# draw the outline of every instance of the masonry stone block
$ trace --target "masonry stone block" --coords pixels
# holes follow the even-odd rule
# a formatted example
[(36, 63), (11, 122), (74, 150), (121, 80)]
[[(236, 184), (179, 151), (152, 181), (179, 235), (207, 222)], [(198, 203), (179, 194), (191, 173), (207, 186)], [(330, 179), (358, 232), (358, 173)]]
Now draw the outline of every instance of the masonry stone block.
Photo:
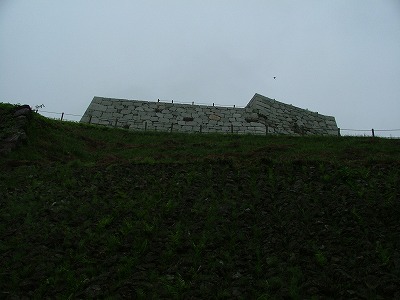
[(93, 124), (97, 124), (99, 122), (100, 118), (98, 117), (93, 117), (92, 115), (91, 122)]
[(215, 125), (213, 126), (217, 125), (217, 121), (215, 120), (209, 120), (208, 123), (209, 126), (212, 126)]
[(167, 119), (165, 118), (158, 118), (157, 122), (161, 124), (163, 124), (167, 123), (167, 124), (171, 122)]
[(103, 119), (112, 119), (113, 117), (113, 113), (107, 112), (108, 113), (103, 113), (102, 116)]
[(193, 131), (193, 126), (189, 126), (185, 125), (183, 127), (182, 125), (182, 130), (185, 131)]
[(224, 123), (229, 122), (230, 122), (229, 119), (230, 118), (225, 117), (221, 117), (221, 119), (219, 121)]
[(134, 118), (133, 114), (124, 114), (122, 117), (123, 120), (126, 121), (124, 120), (128, 121), (133, 119)]
[(101, 117), (103, 113), (102, 111), (98, 111), (94, 110), (96, 111), (91, 112), (92, 118), (93, 116), (100, 117)]
[(220, 116), (215, 114), (211, 114), (210, 116), (209, 114), (209, 119), (212, 120), (213, 120), (217, 121), (221, 119), (221, 117)]
[(108, 106), (106, 112), (112, 113), (117, 112), (117, 109), (111, 106)]
[(112, 117), (115, 119), (116, 118), (122, 118), (123, 116), (123, 114), (119, 113), (113, 113)]
[[(106, 120), (99, 119), (96, 123), (96, 124), (103, 125), (107, 125), (107, 126), (111, 124), (110, 121)], [(95, 122), (92, 118), (92, 123), (95, 124), (94, 122)]]
[(91, 110), (101, 112), (105, 112), (107, 110), (107, 106), (101, 104), (93, 103), (89, 106)]
[(260, 127), (261, 126), (266, 127), (262, 124), (257, 122), (251, 122), (247, 124), (250, 124), (251, 127)]
[(193, 116), (191, 117), (198, 118), (204, 115), (204, 114), (201, 113), (197, 111), (194, 111), (191, 115)]
[(170, 113), (166, 113), (162, 115), (164, 116), (162, 117), (169, 119), (175, 119), (173, 115)]

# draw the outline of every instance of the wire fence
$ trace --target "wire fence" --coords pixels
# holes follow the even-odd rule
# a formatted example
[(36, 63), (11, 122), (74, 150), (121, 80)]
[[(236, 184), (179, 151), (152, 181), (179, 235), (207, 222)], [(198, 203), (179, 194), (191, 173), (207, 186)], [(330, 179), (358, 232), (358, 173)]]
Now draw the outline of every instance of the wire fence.
[[(338, 135), (344, 135), (365, 136), (371, 136), (373, 137), (378, 136), (395, 138), (399, 138), (400, 136), (400, 129), (356, 129), (338, 128)], [(343, 131), (348, 132), (353, 132), (353, 134), (342, 134)], [(394, 135), (391, 134), (397, 131), (397, 135), (392, 136)], [(385, 133), (383, 134), (379, 134), (379, 135), (376, 133)]]
[[(342, 128), (338, 128), (337, 135), (340, 136), (361, 136), (368, 137), (366, 136), (375, 137), (400, 138), (400, 129), (356, 129)], [(56, 112), (40, 110), (34, 110), (38, 113), (46, 117), (53, 119), (64, 121), (80, 122), (83, 115), (66, 113), (62, 112)], [(121, 123), (121, 120), (115, 119), (106, 119), (98, 118), (98, 120), (108, 122), (108, 125), (116, 127), (119, 124), (122, 128), (124, 124)], [(315, 130), (326, 130), (326, 128), (312, 128)], [(192, 103), (176, 102), (171, 103), (188, 104)], [(213, 102), (213, 106), (220, 106), (214, 103)], [(166, 100), (159, 100), (159, 102), (163, 102)], [(91, 118), (90, 118), (88, 123), (91, 123)], [(238, 108), (238, 106), (232, 106)], [(195, 104), (200, 104), (199, 102)], [(106, 123), (102, 125), (107, 125)], [(147, 126), (144, 127), (147, 129)]]

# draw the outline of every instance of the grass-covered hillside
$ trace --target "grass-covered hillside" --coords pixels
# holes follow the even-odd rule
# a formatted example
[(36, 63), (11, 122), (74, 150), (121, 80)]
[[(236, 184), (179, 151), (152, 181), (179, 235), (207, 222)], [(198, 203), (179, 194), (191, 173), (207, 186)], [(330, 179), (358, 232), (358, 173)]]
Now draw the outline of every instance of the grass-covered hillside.
[[(400, 140), (356, 137), (309, 137), (191, 134), (139, 132), (50, 120), (34, 113), (26, 129), (28, 140), (6, 156), (0, 158), (0, 299), (84, 299), (97, 298), (120, 299), (301, 299), (399, 299), (400, 293)], [(6, 137), (15, 106), (0, 104), (0, 140)]]

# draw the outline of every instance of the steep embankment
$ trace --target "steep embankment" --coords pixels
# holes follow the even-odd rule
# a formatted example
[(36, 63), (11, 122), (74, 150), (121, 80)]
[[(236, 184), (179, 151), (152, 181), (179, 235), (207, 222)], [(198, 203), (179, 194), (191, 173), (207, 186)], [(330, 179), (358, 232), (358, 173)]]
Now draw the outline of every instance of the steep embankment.
[(400, 298), (400, 239), (399, 140), (361, 138), (252, 136), (140, 133), (48, 120), (34, 114), (27, 132), (27, 143), (0, 159), (0, 270), (0, 289), (2, 298), (25, 297), (34, 298), (88, 298), (109, 296), (127, 298), (284, 298)]

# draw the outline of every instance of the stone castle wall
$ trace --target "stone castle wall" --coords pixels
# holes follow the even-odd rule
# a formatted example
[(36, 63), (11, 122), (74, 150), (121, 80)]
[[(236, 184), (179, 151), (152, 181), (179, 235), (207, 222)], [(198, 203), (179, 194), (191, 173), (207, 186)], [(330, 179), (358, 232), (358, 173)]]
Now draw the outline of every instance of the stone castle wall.
[(237, 108), (184, 104), (144, 101), (94, 97), (80, 122), (140, 130), (184, 132), (196, 132), (209, 133), (213, 132), (226, 133), (259, 134), (266, 134), (270, 133), (299, 135), (306, 134), (337, 134), (337, 127), (334, 117), (325, 116), (276, 101), (255, 93), (255, 95), (245, 108)]
[(310, 134), (321, 135), (338, 135), (338, 128), (334, 117), (324, 115), (277, 101), (258, 94), (255, 94), (246, 107), (251, 107), (253, 112), (257, 113), (260, 122), (266, 125), (272, 132), (281, 134), (304, 135)]

